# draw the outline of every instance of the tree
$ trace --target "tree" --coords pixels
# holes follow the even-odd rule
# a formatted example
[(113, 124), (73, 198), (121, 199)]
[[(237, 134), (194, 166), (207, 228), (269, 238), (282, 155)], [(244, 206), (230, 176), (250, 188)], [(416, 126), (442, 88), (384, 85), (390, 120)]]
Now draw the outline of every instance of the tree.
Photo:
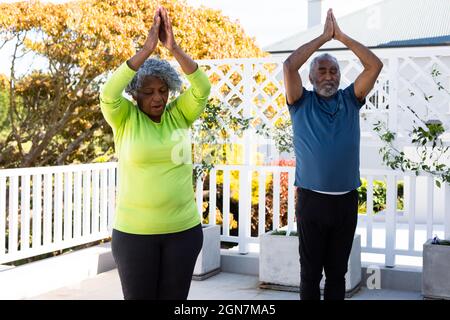
[[(83, 0), (62, 4), (41, 3), (40, 1), (0, 4), (0, 50), (8, 41), (14, 44), (10, 74), (2, 80), (1, 108), (6, 110), (6, 120), (0, 128), (0, 167), (22, 167), (96, 161), (99, 156), (107, 160), (113, 155), (113, 144), (111, 131), (101, 115), (98, 104), (99, 89), (108, 72), (116, 68), (133, 54), (144, 43), (157, 4), (166, 7), (173, 22), (175, 36), (180, 45), (195, 59), (210, 59), (264, 56), (263, 52), (255, 45), (254, 40), (245, 35), (241, 27), (222, 15), (219, 11), (205, 8), (195, 9), (187, 5), (184, 1), (168, 0), (153, 1), (135, 0), (126, 1), (112, 0)], [(24, 75), (17, 75), (16, 67), (26, 53), (35, 54), (47, 60), (47, 67), (42, 70), (32, 70)], [(162, 47), (157, 47), (156, 54), (163, 58), (171, 58)]]

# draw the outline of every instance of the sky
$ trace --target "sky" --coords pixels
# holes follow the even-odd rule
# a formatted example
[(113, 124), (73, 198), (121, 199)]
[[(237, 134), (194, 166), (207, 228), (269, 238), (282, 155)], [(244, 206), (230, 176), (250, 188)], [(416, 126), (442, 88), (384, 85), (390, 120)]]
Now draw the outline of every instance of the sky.
[[(224, 15), (228, 16), (233, 20), (238, 20), (248, 35), (254, 37), (259, 46), (264, 47), (288, 37), (294, 34), (305, 30), (307, 26), (307, 10), (308, 0), (186, 0), (188, 4), (197, 7), (201, 5), (216, 9), (220, 9)], [(383, 1), (381, 0), (322, 0), (322, 8), (321, 21), (323, 22), (326, 16), (326, 12), (329, 8), (333, 9), (334, 15), (338, 18), (371, 5)]]
[[(262, 48), (297, 33), (305, 30), (307, 26), (307, 9), (308, 1), (319, 1), (317, 0), (184, 0), (190, 5), (195, 7), (204, 6), (211, 8), (220, 10), (233, 21), (238, 21), (249, 36), (253, 37), (258, 45)], [(383, 0), (322, 0), (322, 8), (321, 21), (323, 22), (328, 8), (332, 8), (337, 19), (354, 11), (362, 9), (375, 3), (381, 2)], [(5, 62), (10, 60), (9, 56), (11, 52), (7, 46), (0, 51), (0, 73), (9, 73), (10, 63)], [(66, 2), (68, 0), (48, 0), (42, 2)], [(13, 0), (0, 0), (0, 2), (17, 2)], [(27, 64), (27, 68), (33, 67), (33, 64)], [(18, 72), (27, 72), (25, 69)]]

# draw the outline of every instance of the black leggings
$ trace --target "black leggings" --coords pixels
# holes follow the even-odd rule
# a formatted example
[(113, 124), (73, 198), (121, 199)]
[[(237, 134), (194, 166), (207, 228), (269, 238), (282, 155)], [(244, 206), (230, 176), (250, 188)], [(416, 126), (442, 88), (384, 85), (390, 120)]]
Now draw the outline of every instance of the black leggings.
[(162, 300), (186, 300), (188, 295), (192, 276), (197, 257), (202, 247), (203, 241), (203, 234), (201, 224), (181, 232), (157, 235), (140, 235), (124, 233), (114, 229), (112, 235), (112, 254), (116, 262), (125, 300), (139, 299)]
[(297, 194), (298, 198), (296, 209), (297, 223), (299, 234), (299, 249), (301, 270), (300, 275), (300, 299), (305, 300), (320, 300), (320, 283), (324, 269), (326, 280), (325, 278), (324, 300), (343, 300), (345, 296), (345, 275), (347, 271), (348, 261), (351, 250), (357, 223), (358, 201), (358, 191), (354, 190), (344, 195), (326, 195), (302, 188), (298, 188)]

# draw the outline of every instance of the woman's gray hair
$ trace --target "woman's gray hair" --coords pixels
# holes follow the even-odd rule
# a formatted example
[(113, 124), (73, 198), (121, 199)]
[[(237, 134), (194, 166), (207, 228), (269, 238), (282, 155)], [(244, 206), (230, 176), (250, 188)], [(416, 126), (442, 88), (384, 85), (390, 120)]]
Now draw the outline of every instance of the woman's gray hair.
[(179, 92), (181, 88), (182, 82), (178, 73), (167, 61), (154, 58), (150, 58), (145, 61), (137, 71), (137, 72), (131, 81), (126, 87), (125, 92), (132, 95), (141, 87), (144, 79), (149, 76), (153, 76), (158, 78), (165, 82), (168, 86), (171, 93)]

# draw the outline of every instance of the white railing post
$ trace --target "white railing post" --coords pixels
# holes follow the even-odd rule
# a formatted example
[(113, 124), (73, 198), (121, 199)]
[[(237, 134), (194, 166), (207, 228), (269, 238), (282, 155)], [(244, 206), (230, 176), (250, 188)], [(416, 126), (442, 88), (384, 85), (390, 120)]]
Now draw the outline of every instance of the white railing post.
[(62, 242), (63, 218), (62, 212), (63, 206), (63, 179), (62, 173), (57, 173), (55, 176), (55, 196), (54, 201), (55, 205), (54, 216), (54, 243), (58, 243), (58, 244)]
[(225, 236), (229, 236), (230, 224), (230, 174), (231, 174), (230, 170), (226, 169), (226, 167), (224, 167), (223, 172), (223, 210), (222, 235)]
[(416, 176), (412, 175), (405, 178), (404, 187), (404, 195), (407, 196), (405, 203), (405, 212), (407, 212), (408, 218), (409, 233), (409, 238), (408, 249), (412, 251), (414, 250), (415, 242), (415, 222), (416, 200)]
[(373, 176), (369, 175), (371, 176), (367, 176), (367, 183), (366, 204), (366, 230), (367, 242), (366, 247), (368, 248), (372, 248), (373, 228)]
[(9, 254), (17, 252), (18, 248), (18, 194), (19, 196), (18, 189), (18, 176), (10, 176), (9, 197), (9, 227), (8, 250)]
[(203, 222), (203, 172), (202, 174), (198, 176), (196, 183), (196, 200), (198, 213), (200, 217), (202, 224)]
[(108, 211), (107, 213), (108, 197), (108, 189), (107, 185), (108, 181), (108, 173), (107, 169), (102, 169), (101, 171), (101, 175), (100, 180), (101, 178), (100, 187), (101, 192), (100, 209), (100, 233), (104, 234), (105, 233), (107, 232), (107, 224), (108, 220), (107, 217)]
[(30, 175), (22, 175), (21, 178), (21, 235), (20, 240), (21, 246), (21, 250), (25, 250), (29, 249), (30, 241)]
[[(251, 138), (251, 130), (247, 130), (244, 134), (242, 149), (244, 160), (244, 162), (239, 173), (239, 215), (238, 222), (239, 244), (239, 254), (247, 254), (249, 251), (248, 241), (251, 235), (250, 231), (251, 225), (251, 197), (252, 175), (249, 167), (252, 163), (252, 152), (253, 148)], [(243, 108), (243, 115), (246, 119), (252, 116), (251, 108), (252, 104), (251, 100), (252, 90), (252, 62), (247, 61), (243, 63), (244, 68), (243, 77), (243, 91), (244, 95)]]
[(273, 200), (273, 213), (272, 220), (273, 224), (272, 228), (273, 230), (277, 230), (280, 226), (280, 170), (276, 168), (273, 172), (273, 194), (272, 192)]
[(397, 190), (396, 175), (392, 174), (387, 175), (387, 179), (386, 214), (386, 241), (385, 264), (388, 267), (394, 267), (395, 265), (396, 234), (396, 227), (397, 203), (396, 205), (397, 197)]
[(111, 234), (113, 226), (115, 213), (116, 197), (116, 173), (118, 172), (118, 168), (114, 167), (116, 168), (109, 168), (108, 187), (108, 232)]
[(42, 245), (41, 237), (42, 235), (42, 229), (41, 225), (42, 219), (42, 174), (34, 174), (33, 177), (33, 198), (32, 221), (33, 219), (32, 226), (32, 249), (36, 249)]
[(83, 218), (82, 225), (82, 236), (87, 236), (91, 234), (91, 171), (86, 169), (83, 173), (83, 213), (82, 220)]
[(66, 172), (64, 175), (64, 234), (63, 238), (65, 242), (66, 241), (72, 238), (72, 229), (73, 225), (72, 216), (72, 205), (73, 201), (72, 196), (72, 172)]
[(434, 203), (434, 178), (430, 176), (428, 177), (427, 178), (427, 204), (426, 208), (427, 212), (427, 239), (431, 239), (434, 235), (433, 234), (433, 223), (434, 217), (433, 219)]
[(92, 218), (92, 234), (97, 234), (100, 232), (99, 227), (100, 224), (99, 221), (100, 216), (99, 211), (99, 204), (100, 206), (99, 199), (100, 195), (99, 184), (99, 171), (97, 170), (93, 170), (92, 177), (92, 208), (91, 212)]
[(295, 220), (294, 222), (295, 212), (295, 188), (294, 184), (295, 180), (295, 170), (292, 169), (294, 168), (288, 168), (288, 182), (287, 180), (288, 186), (288, 208), (287, 231), (286, 235), (289, 236), (292, 231), (296, 229)]
[(44, 208), (43, 225), (43, 245), (48, 247), (52, 241), (52, 197), (53, 199), (52, 190), (52, 181), (53, 173), (46, 173), (44, 176), (44, 200), (43, 204)]
[(398, 57), (393, 55), (389, 56), (389, 67), (388, 71), (389, 83), (389, 114), (388, 127), (391, 132), (397, 132), (398, 130), (397, 111), (398, 113)]
[(210, 170), (209, 179), (209, 211), (208, 224), (211, 225), (215, 225), (216, 223), (216, 193), (217, 195), (216, 188), (216, 173), (218, 172), (214, 168)]
[(259, 219), (258, 228), (259, 226), (258, 232), (258, 236), (259, 236), (263, 235), (266, 231), (265, 230), (265, 225), (266, 221), (265, 217), (266, 211), (265, 212), (266, 193), (266, 189), (265, 185), (266, 179), (266, 172), (262, 169), (260, 169), (259, 174), (259, 183), (258, 200), (259, 204), (258, 209), (258, 215)]
[(6, 177), (0, 177), (0, 255), (3, 255), (5, 252), (5, 248), (6, 242), (5, 244), (6, 226)]
[(251, 179), (252, 177), (250, 167), (243, 165), (239, 173), (239, 213), (238, 222), (239, 254), (247, 254), (249, 251), (249, 247), (248, 240), (250, 236), (251, 218)]
[(443, 207), (444, 215), (444, 235), (445, 239), (450, 240), (450, 184), (448, 183), (443, 183), (444, 201), (444, 209)]
[(81, 238), (81, 225), (82, 219), (81, 215), (82, 201), (82, 173), (81, 171), (77, 171), (74, 175), (74, 225), (73, 238), (76, 239)]

